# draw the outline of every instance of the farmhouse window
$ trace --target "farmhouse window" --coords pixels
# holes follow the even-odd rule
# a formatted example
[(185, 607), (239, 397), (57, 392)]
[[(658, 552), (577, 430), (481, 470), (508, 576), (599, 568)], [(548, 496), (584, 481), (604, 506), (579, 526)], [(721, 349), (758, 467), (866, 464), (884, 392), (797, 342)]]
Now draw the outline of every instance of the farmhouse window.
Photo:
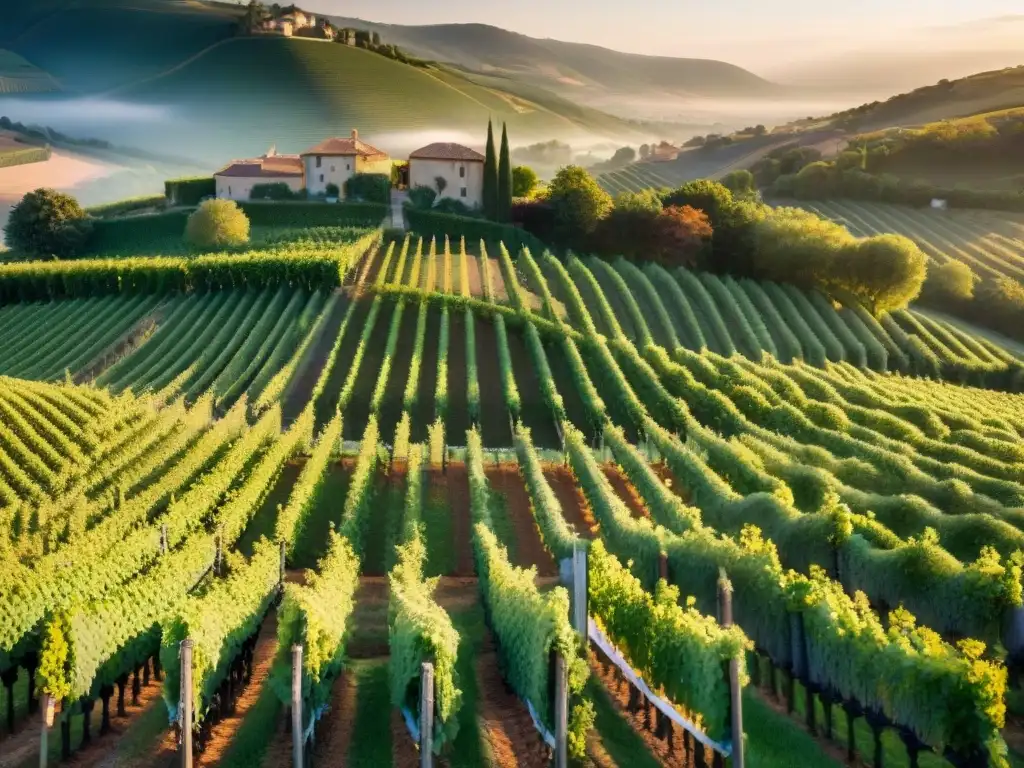
[(231, 186), (228, 186), (228, 195), (230, 196), (232, 193)]
[(332, 165), (330, 169), (330, 170), (333, 174), (335, 171), (335, 166)]
[(322, 164), (322, 157), (318, 156), (316, 158), (316, 168), (320, 168)]
[(346, 171), (350, 171), (351, 169), (351, 165), (350, 163), (346, 163)]
[(460, 179), (461, 178), (465, 178), (466, 172), (466, 170), (465, 166), (461, 166), (459, 170)]
[(460, 192), (462, 198), (466, 198), (468, 196), (468, 192), (466, 187), (462, 187)]
[(324, 175), (320, 173), (319, 180), (322, 183), (324, 180)]

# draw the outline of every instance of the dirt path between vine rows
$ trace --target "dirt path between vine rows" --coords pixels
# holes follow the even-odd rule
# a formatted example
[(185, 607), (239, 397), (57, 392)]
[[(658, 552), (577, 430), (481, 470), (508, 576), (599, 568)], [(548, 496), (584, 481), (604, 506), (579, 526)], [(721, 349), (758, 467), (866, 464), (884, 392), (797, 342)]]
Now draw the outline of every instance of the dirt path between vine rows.
[(480, 693), (479, 704), (479, 715), (482, 735), (489, 745), (495, 765), (505, 768), (548, 768), (550, 761), (550, 750), (540, 737), (525, 706), (506, 685), (499, 672), (497, 652), (492, 634), (488, 632), (483, 646), (476, 662), (476, 671)]
[(603, 472), (617, 495), (626, 505), (634, 518), (639, 519), (649, 518), (650, 514), (636, 490), (629, 481), (615, 465), (606, 464), (602, 466)]
[[(134, 724), (140, 720), (155, 707), (164, 708), (161, 692), (162, 685), (151, 678), (149, 685), (141, 687), (138, 705), (131, 705), (130, 681), (126, 689), (125, 716), (117, 716), (116, 694), (110, 700), (110, 732), (100, 736), (102, 702), (97, 700), (92, 715), (91, 729), (92, 739), (90, 745), (78, 749), (63, 765), (79, 768), (105, 767), (114, 765), (119, 742)], [(12, 768), (37, 764), (39, 755), (41, 715), (37, 712), (31, 718), (24, 721), (20, 730), (0, 743), (0, 768)], [(48, 738), (51, 751), (61, 740), (59, 711), (50, 730)], [(159, 766), (159, 762), (152, 762), (148, 756), (145, 765), (150, 766)]]
[(211, 729), (211, 734), (202, 753), (195, 758), (196, 768), (210, 768), (217, 765), (228, 752), (237, 733), (242, 726), (247, 713), (255, 706), (268, 680), (278, 647), (277, 636), (277, 611), (273, 608), (259, 630), (256, 646), (253, 653), (253, 665), (251, 678), (236, 701), (234, 713), (224, 718)]
[(567, 522), (575, 528), (577, 534), (583, 538), (593, 540), (599, 532), (599, 525), (594, 518), (584, 495), (570, 469), (563, 465), (550, 464), (543, 467), (544, 475), (552, 489), (562, 508), (563, 514)]
[(558, 570), (553, 558), (544, 545), (531, 508), (531, 500), (517, 467), (512, 465), (504, 465), (497, 467), (487, 467), (486, 475), (494, 491), (503, 496), (514, 528), (516, 560), (519, 567), (537, 566), (538, 575), (542, 577), (557, 576)]

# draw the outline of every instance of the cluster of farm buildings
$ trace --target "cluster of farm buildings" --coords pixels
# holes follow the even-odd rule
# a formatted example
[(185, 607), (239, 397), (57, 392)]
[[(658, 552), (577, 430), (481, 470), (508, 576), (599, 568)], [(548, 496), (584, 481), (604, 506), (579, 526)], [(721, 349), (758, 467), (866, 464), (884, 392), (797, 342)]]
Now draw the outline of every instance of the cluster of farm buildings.
[[(249, 200), (254, 186), (276, 183), (286, 184), (292, 192), (299, 193), (304, 190), (309, 196), (325, 196), (329, 185), (338, 187), (340, 199), (344, 197), (345, 181), (357, 174), (391, 174), (392, 160), (387, 153), (361, 140), (356, 129), (348, 138), (329, 138), (299, 154), (278, 154), (273, 149), (260, 157), (233, 161), (214, 174), (217, 197), (238, 200)], [(439, 196), (456, 199), (470, 207), (480, 207), (483, 197), (484, 155), (468, 147), (453, 143), (433, 143), (409, 154), (408, 187), (426, 186), (435, 189)]]
[(325, 17), (318, 17), (310, 13), (295, 9), (278, 16), (264, 19), (252, 31), (291, 37), (301, 31), (315, 31), (317, 37), (328, 40), (338, 40), (352, 46), (356, 46), (356, 30), (349, 28), (337, 28)]

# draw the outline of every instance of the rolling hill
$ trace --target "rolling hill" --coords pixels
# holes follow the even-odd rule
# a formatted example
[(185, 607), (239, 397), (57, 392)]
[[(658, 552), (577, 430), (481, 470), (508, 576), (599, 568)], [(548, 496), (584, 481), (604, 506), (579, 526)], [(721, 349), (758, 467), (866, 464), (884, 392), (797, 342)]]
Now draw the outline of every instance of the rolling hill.
[(100, 92), (158, 74), (235, 33), (240, 9), (185, 0), (138, 0), (129, 4), (112, 0), (84, 0), (74, 3), (43, 0), (23, 5), (33, 7), (16, 11), (8, 29), (0, 35), (0, 47), (13, 51), (52, 76), (68, 91), (90, 93)]
[(480, 142), (488, 117), (507, 122), (517, 142), (559, 136), (632, 136), (635, 132), (626, 122), (551, 97), (543, 104), (471, 82), (454, 72), (414, 68), (365, 50), (313, 40), (262, 37), (228, 39), (165, 74), (117, 91), (116, 99), (141, 107), (170, 110), (170, 120), (109, 126), (123, 144), (150, 147), (217, 162), (264, 150), (274, 142), (280, 151), (298, 151), (321, 140), (324, 136), (342, 134), (357, 126), (369, 140), (396, 154), (425, 143), (423, 132), (456, 131), (466, 135), (465, 142)]
[(331, 17), (341, 25), (365, 28), (379, 32), (382, 38), (425, 58), (449, 63), (470, 71), (514, 78), (524, 83), (538, 85), (581, 100), (600, 94), (627, 93), (633, 95), (658, 92), (679, 96), (767, 96), (774, 90), (773, 84), (737, 66), (715, 60), (647, 56), (620, 52), (597, 46), (534, 38), (485, 24), (447, 24), (420, 26), (380, 24), (344, 17)]

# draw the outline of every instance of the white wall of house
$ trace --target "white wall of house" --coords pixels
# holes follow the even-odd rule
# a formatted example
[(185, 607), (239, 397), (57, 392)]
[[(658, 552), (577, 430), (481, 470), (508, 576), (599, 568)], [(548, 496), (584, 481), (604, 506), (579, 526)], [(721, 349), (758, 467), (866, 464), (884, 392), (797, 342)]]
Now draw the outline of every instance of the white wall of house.
[(282, 182), (286, 183), (293, 192), (299, 192), (303, 187), (303, 180), (300, 176), (272, 178), (261, 177), (215, 176), (216, 188), (216, 197), (241, 201), (249, 201), (253, 185)]
[(344, 197), (344, 184), (346, 180), (356, 173), (356, 156), (329, 156), (310, 155), (304, 157), (307, 192), (312, 195), (325, 194), (327, 185), (333, 183), (337, 185), (340, 196)]
[(357, 173), (379, 173), (390, 174), (391, 162), (389, 157), (377, 160), (372, 160), (361, 156), (310, 155), (304, 157), (307, 190), (310, 195), (325, 194), (327, 185), (331, 183), (336, 184), (339, 190), (339, 197), (343, 199), (345, 194), (345, 181)]
[(446, 197), (459, 200), (472, 208), (482, 206), (484, 162), (475, 161), (418, 159), (412, 158), (409, 162), (409, 187), (424, 186), (437, 190), (436, 178), (443, 177), (447, 183), (443, 192), (439, 197)]

